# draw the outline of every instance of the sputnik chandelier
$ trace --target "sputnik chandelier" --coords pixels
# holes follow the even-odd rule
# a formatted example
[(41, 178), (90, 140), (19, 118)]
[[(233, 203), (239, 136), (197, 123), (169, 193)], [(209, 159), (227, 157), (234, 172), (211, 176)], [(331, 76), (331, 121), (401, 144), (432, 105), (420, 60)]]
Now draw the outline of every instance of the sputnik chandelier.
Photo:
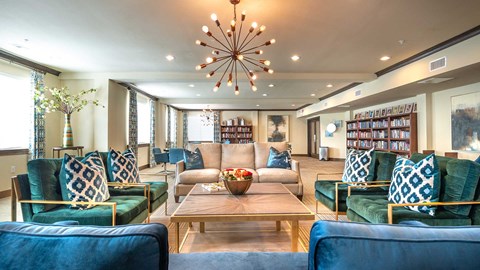
[(203, 109), (202, 113), (200, 114), (201, 122), (203, 126), (210, 126), (216, 124), (214, 123), (218, 123), (218, 121), (215, 116), (215, 114), (209, 106), (208, 104), (206, 109)]
[(275, 43), (275, 38), (260, 44), (250, 45), (254, 39), (264, 32), (266, 27), (263, 25), (258, 28), (257, 22), (253, 22), (248, 30), (245, 30), (246, 34), (242, 37), (242, 30), (246, 15), (245, 11), (242, 12), (239, 27), (236, 14), (236, 5), (240, 3), (240, 0), (229, 0), (234, 7), (234, 16), (231, 22), (228, 30), (224, 31), (218, 19), (216, 14), (212, 14), (211, 18), (215, 23), (219, 29), (225, 41), (220, 40), (212, 34), (207, 26), (202, 27), (203, 32), (212, 39), (215, 45), (210, 45), (197, 39), (196, 44), (213, 49), (212, 54), (215, 56), (207, 58), (205, 63), (196, 66), (196, 70), (200, 70), (212, 65), (217, 65), (205, 76), (208, 78), (212, 77), (215, 73), (223, 67), (225, 67), (223, 73), (213, 89), (216, 93), (220, 87), (222, 81), (228, 72), (227, 86), (231, 86), (235, 83), (235, 95), (239, 95), (238, 78), (238, 73), (244, 72), (250, 84), (252, 90), (256, 92), (257, 88), (254, 82), (257, 77), (253, 70), (248, 68), (247, 65), (255, 68), (259, 68), (264, 71), (272, 74), (274, 71), (267, 66), (270, 66), (270, 61), (262, 59), (253, 58), (252, 56), (264, 54), (260, 47), (268, 46)]

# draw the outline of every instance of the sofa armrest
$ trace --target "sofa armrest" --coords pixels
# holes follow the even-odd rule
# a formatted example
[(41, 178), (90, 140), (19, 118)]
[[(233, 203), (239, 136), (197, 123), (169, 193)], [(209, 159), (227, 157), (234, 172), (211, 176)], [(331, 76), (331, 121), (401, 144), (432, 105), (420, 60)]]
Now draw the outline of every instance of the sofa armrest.
[(176, 177), (178, 177), (178, 175), (184, 171), (185, 171), (185, 164), (183, 160), (176, 162), (176, 169), (175, 174), (176, 172)]
[(388, 224), (392, 224), (393, 222), (393, 208), (395, 207), (416, 206), (438, 206), (459, 205), (480, 205), (480, 201), (463, 201), (459, 202), (429, 202), (409, 203), (400, 203), (402, 204), (389, 203), (387, 207), (388, 223)]
[(292, 170), (298, 172), (296, 173), (300, 174), (300, 165), (299, 161), (292, 159), (291, 162), (291, 168)]

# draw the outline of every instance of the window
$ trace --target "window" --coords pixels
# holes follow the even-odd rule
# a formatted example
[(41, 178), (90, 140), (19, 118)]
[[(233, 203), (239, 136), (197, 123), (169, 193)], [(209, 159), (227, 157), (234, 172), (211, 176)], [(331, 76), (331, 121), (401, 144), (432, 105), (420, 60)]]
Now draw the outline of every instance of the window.
[(150, 99), (140, 94), (137, 94), (137, 104), (138, 126), (138, 143), (150, 143), (150, 132), (151, 134), (150, 125)]
[(0, 92), (2, 96), (0, 99), (0, 127), (2, 127), (2, 132), (0, 132), (0, 149), (11, 148), (28, 148), (29, 144), (31, 117), (33, 117), (33, 97), (30, 90), (30, 82), (28, 77), (16, 77), (0, 74)]

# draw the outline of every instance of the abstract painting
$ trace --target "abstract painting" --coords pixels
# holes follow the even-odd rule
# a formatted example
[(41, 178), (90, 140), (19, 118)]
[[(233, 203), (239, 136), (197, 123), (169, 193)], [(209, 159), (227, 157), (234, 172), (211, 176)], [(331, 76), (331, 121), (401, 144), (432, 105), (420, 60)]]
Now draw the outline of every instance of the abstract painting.
[(451, 113), (452, 147), (453, 150), (474, 151), (480, 151), (480, 92), (451, 97), (452, 109)]
[(287, 115), (268, 115), (267, 118), (267, 134), (268, 142), (278, 142), (289, 141), (289, 116)]

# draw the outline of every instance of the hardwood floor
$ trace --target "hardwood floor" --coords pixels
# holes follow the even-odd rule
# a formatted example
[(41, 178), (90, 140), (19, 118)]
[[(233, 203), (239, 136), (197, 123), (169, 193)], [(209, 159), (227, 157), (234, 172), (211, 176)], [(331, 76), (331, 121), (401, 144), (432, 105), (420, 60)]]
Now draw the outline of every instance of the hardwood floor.
[[(282, 221), (282, 231), (276, 231), (275, 222), (252, 222), (240, 223), (206, 223), (207, 232), (200, 234), (198, 224), (193, 224), (181, 252), (246, 251), (274, 251), (289, 252), (291, 247), (290, 236), (290, 225)], [(315, 213), (314, 183), (318, 172), (324, 180), (332, 179), (340, 179), (343, 171), (344, 161), (322, 161), (312, 158), (300, 156), (292, 157), (299, 161), (304, 190), (303, 203)], [(161, 206), (151, 215), (151, 222), (163, 223), (169, 228), (169, 240), (171, 253), (174, 249), (174, 229), (170, 222), (170, 216), (165, 214), (165, 207)], [(301, 221), (299, 229), (300, 249), (308, 250), (309, 233), (313, 221)], [(10, 215), (11, 197), (0, 199), (0, 221), (10, 221)], [(159, 177), (148, 173), (162, 171), (161, 165), (141, 171), (141, 181), (164, 181), (164, 177)], [(174, 202), (173, 193), (174, 175), (170, 175), (168, 179), (169, 187), (168, 214), (173, 213), (179, 204)], [(334, 220), (334, 213), (319, 203), (318, 213), (315, 220)], [(181, 228), (182, 236), (188, 230), (186, 223)], [(18, 205), (18, 220), (22, 221), (22, 214)], [(174, 165), (168, 165), (169, 170), (175, 170)], [(346, 216), (340, 215), (339, 220), (346, 220)]]

